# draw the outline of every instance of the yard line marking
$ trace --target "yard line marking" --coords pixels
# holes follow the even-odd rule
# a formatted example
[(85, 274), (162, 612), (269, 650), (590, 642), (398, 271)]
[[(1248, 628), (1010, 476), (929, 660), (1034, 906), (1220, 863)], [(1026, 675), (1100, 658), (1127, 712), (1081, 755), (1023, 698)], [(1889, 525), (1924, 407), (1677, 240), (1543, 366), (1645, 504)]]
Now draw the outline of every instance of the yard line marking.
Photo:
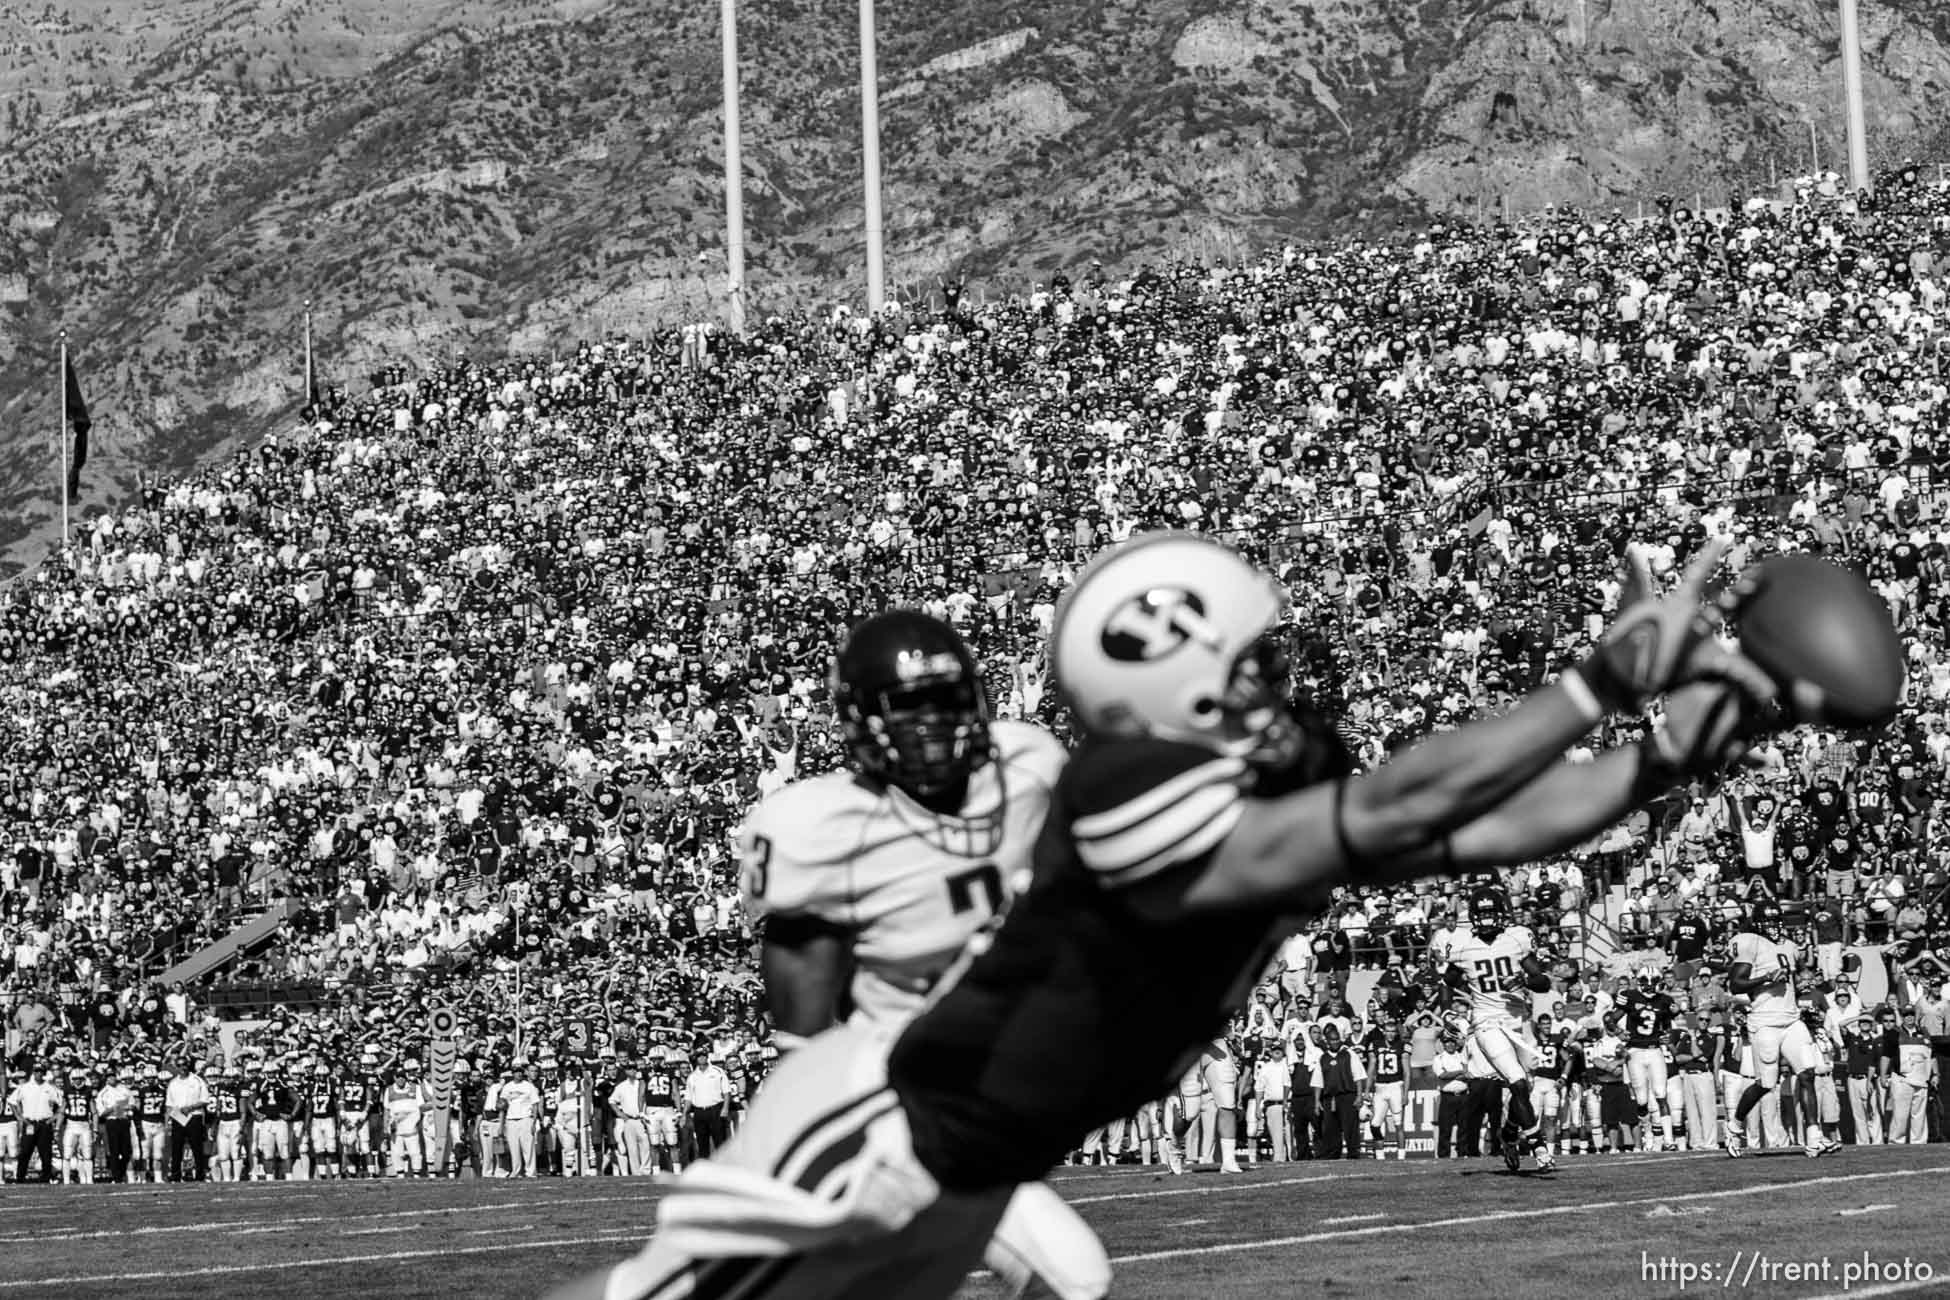
[(1168, 1173), (1167, 1165), (1160, 1163), (1152, 1165), (1138, 1165), (1107, 1167), (1091, 1172), (1069, 1172), (1085, 1168), (1078, 1166), (1067, 1166), (1053, 1171), (1043, 1180), (1053, 1186), (1072, 1182), (1129, 1179), (1148, 1174), (1155, 1176)]
[[(434, 1248), (281, 1261), (207, 1266), (124, 1273), (56, 1276), (32, 1279), (0, 1278), (0, 1290), (34, 1287), (59, 1287), (98, 1283), (120, 1283), (191, 1277), (209, 1277), (383, 1262), (398, 1262), (447, 1256), (504, 1253), (509, 1251), (597, 1244), (619, 1244), (620, 1239), (614, 1231), (598, 1234), (468, 1246), (447, 1245)], [(637, 1236), (637, 1230), (622, 1230)]]
[[(243, 1202), (261, 1198), (263, 1194), (254, 1193), (241, 1196), (222, 1195), (210, 1197), (208, 1203), (213, 1204)], [(283, 1200), (321, 1199), (322, 1193), (291, 1193), (278, 1198)], [(278, 1186), (274, 1183), (266, 1183), (258, 1185), (270, 1187)]]
[(461, 1234), (470, 1236), (487, 1235), (498, 1235), (528, 1230), (534, 1227), (534, 1223), (529, 1223), (496, 1228), (470, 1230)]
[[(1540, 1206), (1408, 1223), (1394, 1223), (1313, 1233), (1289, 1237), (1153, 1251), (1112, 1257), (1112, 1264), (1126, 1264), (1298, 1246), (1326, 1241), (1551, 1216), (1574, 1215), (1614, 1209), (1687, 1201), (1710, 1200), (1759, 1195), (1814, 1186), (1829, 1186), (1882, 1179), (1950, 1175), (1950, 1165), (1932, 1168), (1831, 1176), (1695, 1193), (1665, 1195), (1554, 1206)], [(1856, 1291), (1850, 1294), (1859, 1298), (1864, 1292)]]
[(1223, 1194), (1329, 1181), (1339, 1181), (1339, 1175), (1318, 1175), (1316, 1176), (1252, 1182), (1229, 1181), (1193, 1186), (1184, 1186), (1125, 1193), (1101, 1194), (1088, 1197), (1064, 1198), (1067, 1205), (1076, 1206), (1118, 1201), (1192, 1195)]
[(1323, 1226), (1332, 1226), (1351, 1223), (1372, 1221), (1386, 1219), (1386, 1215), (1382, 1213), (1354, 1215), (1325, 1219), (1320, 1221)]
[(1172, 1227), (1197, 1226), (1209, 1224), (1212, 1220), (1205, 1218), (1196, 1218), (1177, 1221), (1167, 1225)]
[(1838, 1216), (1845, 1217), (1859, 1216), (1881, 1211), (1899, 1208), (1897, 1205), (1888, 1203), (1866, 1205), (1858, 1208), (1842, 1209), (1836, 1212)]
[(542, 1208), (613, 1203), (640, 1203), (655, 1199), (648, 1195), (588, 1197), (517, 1201), (486, 1202), (470, 1205), (437, 1204), (409, 1210), (286, 1217), (274, 1225), (265, 1225), (258, 1219), (194, 1222), (118, 1229), (69, 1232), (37, 1232), (0, 1236), (0, 1244), (39, 1241), (66, 1241), (190, 1232), (226, 1230), (240, 1236), (237, 1230), (273, 1231), (325, 1222), (354, 1222), (506, 1210), (520, 1208)]
[(417, 1225), (397, 1225), (347, 1230), (339, 1235), (349, 1237), (367, 1235), (381, 1235), (417, 1231)]

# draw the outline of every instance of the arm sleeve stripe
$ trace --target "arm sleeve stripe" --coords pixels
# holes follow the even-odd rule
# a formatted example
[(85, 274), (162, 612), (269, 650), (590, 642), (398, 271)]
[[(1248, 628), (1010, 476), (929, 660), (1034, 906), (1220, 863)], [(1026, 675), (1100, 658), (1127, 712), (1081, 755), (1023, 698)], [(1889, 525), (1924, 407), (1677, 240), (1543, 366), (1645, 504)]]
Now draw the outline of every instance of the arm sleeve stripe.
[(1246, 766), (1241, 759), (1220, 757), (1194, 767), (1135, 797), (1110, 809), (1077, 817), (1073, 823), (1073, 830), (1079, 841), (1096, 841), (1114, 836), (1148, 819), (1161, 814), (1173, 815), (1180, 803), (1201, 789), (1222, 784), (1236, 788), (1246, 774)]
[(1191, 824), (1180, 838), (1163, 844), (1154, 851), (1135, 860), (1126, 859), (1121, 863), (1100, 863), (1089, 849), (1079, 846), (1085, 864), (1100, 872), (1100, 882), (1112, 888), (1133, 884), (1173, 865), (1193, 860), (1217, 847), (1231, 831), (1245, 811), (1243, 802), (1235, 798), (1201, 821)]
[(1089, 838), (1078, 837), (1077, 847), (1080, 858), (1089, 867), (1102, 873), (1124, 870), (1186, 839), (1214, 818), (1239, 801), (1239, 791), (1228, 785), (1212, 785), (1198, 790), (1162, 810), (1115, 833)]

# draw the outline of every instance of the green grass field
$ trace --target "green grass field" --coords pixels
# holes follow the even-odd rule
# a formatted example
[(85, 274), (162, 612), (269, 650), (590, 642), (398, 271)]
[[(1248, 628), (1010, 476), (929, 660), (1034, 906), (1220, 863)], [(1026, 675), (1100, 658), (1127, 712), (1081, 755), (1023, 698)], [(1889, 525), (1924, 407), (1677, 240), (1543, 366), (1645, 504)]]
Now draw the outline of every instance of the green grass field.
[[(1494, 1160), (1282, 1165), (1231, 1178), (1201, 1172), (1174, 1179), (1136, 1168), (1061, 1170), (1052, 1181), (1101, 1234), (1116, 1266), (1115, 1296), (1179, 1300), (1334, 1295), (1537, 1297), (1694, 1294), (1736, 1290), (1767, 1297), (1950, 1295), (1950, 1146), (1858, 1148), (1815, 1162), (1794, 1151), (1733, 1161), (1715, 1153), (1567, 1159), (1555, 1176), (1511, 1176)], [(561, 1279), (629, 1254), (651, 1220), (659, 1189), (648, 1181), (595, 1180), (222, 1184), (169, 1187), (8, 1187), (0, 1195), (0, 1296), (119, 1297), (535, 1297)], [(980, 1276), (963, 1290), (970, 1300), (994, 1300), (1000, 1290)], [(1681, 1284), (1680, 1267), (1714, 1270)], [(1864, 1263), (1893, 1271), (1864, 1279)]]

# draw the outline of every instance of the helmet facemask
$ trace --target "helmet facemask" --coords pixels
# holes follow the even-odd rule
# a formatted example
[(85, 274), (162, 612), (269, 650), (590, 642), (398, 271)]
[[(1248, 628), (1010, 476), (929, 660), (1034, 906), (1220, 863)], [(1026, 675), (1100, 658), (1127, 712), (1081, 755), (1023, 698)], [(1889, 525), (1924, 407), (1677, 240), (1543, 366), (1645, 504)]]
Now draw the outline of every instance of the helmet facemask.
[(868, 775), (897, 787), (935, 811), (957, 811), (964, 799), (970, 775), (987, 753), (986, 707), (973, 680), (939, 677), (893, 687), (861, 702), (844, 721), (849, 748), (859, 768)]

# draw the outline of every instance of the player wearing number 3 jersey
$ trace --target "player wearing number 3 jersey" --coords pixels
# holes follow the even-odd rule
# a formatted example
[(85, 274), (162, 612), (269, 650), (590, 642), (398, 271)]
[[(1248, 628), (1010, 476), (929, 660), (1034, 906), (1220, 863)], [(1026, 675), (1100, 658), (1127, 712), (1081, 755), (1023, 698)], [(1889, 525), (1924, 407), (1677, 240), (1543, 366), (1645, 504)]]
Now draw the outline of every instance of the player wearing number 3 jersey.
[[(1292, 695), (1285, 653), (1291, 595), (1232, 550), (1205, 537), (1165, 533), (1135, 539), (1096, 558), (1077, 577), (1057, 613), (1049, 644), (1054, 680), (1085, 738), (1059, 776), (1032, 860), (1032, 878), (997, 928), (975, 937), (967, 964), (888, 1045), (862, 1025), (839, 1026), (783, 1059), (725, 1152), (691, 1167), (657, 1207), (658, 1231), (643, 1253), (561, 1295), (609, 1300), (947, 1300), (981, 1257), (1018, 1186), (1038, 1179), (1091, 1131), (1163, 1095), (1242, 1005), (1278, 945), (1342, 886), (1476, 871), (1565, 851), (1677, 782), (1721, 770), (1738, 755), (1750, 718), (1745, 699), (1772, 700), (1774, 684), (1712, 635), (1701, 592), (1724, 547), (1710, 544), (1671, 596), (1632, 599), (1591, 657), (1501, 715), (1431, 737), (1357, 777), (1330, 719)], [(1610, 711), (1639, 715), (1652, 697), (1664, 696), (1662, 731), (1578, 765), (1558, 761)], [(903, 757), (943, 748), (923, 730), (896, 747)]]
[(1496, 886), (1479, 886), (1470, 895), (1470, 930), (1458, 936), (1449, 949), (1448, 982), (1467, 992), (1474, 1044), (1508, 1087), (1509, 1097), (1501, 1147), (1507, 1166), (1517, 1171), (1526, 1148), (1534, 1153), (1538, 1168), (1549, 1171), (1555, 1165), (1550, 1146), (1540, 1140), (1539, 1121), (1531, 1096), (1531, 1071), (1535, 1060), (1528, 1032), (1532, 992), (1548, 992), (1552, 986), (1536, 955), (1530, 930), (1513, 923), (1508, 897)]
[[(1033, 724), (987, 720), (974, 658), (952, 627), (922, 613), (896, 611), (867, 620), (852, 632), (837, 658), (834, 690), (847, 734), (850, 770), (810, 778), (778, 791), (751, 810), (740, 832), (743, 895), (749, 914), (765, 921), (761, 960), (776, 1045), (788, 1052), (834, 1024), (841, 1005), (850, 1003), (852, 1024), (889, 1036), (918, 1013), (973, 937), (996, 920), (1030, 873), (1030, 856), (1066, 754), (1052, 735)], [(1075, 1300), (1096, 1300), (1109, 1288), (1109, 1263), (1093, 1232), (1042, 1182), (1019, 1188), (998, 1226), (986, 1263), (1015, 1290)]]

